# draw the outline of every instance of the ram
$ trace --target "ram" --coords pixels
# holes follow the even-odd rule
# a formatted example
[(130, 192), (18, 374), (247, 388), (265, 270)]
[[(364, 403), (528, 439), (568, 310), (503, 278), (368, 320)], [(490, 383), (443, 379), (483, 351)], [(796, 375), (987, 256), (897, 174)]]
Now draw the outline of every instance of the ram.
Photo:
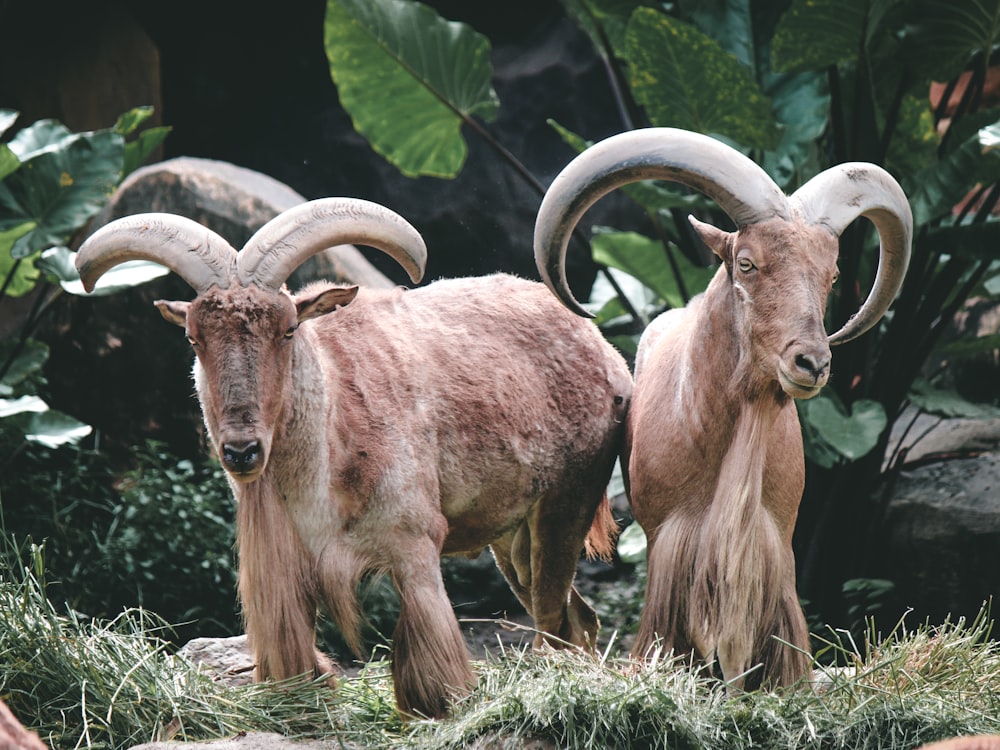
[[(883, 316), (902, 283), (910, 252), (912, 219), (907, 199), (896, 182), (878, 166), (862, 163), (843, 164), (822, 172), (789, 197), (750, 159), (710, 137), (671, 128), (651, 128), (612, 136), (582, 153), (559, 174), (545, 195), (536, 222), (535, 253), (543, 278), (569, 308), (586, 315), (566, 285), (565, 258), (568, 235), (590, 205), (615, 188), (640, 179), (661, 179), (681, 183), (712, 198), (737, 225), (731, 233), (691, 218), (695, 233), (723, 261), (705, 291), (684, 307), (656, 317), (640, 339), (635, 368), (635, 391), (628, 415), (622, 460), (634, 515), (647, 535), (648, 577), (646, 600), (632, 654), (642, 658), (656, 644), (716, 665), (733, 688), (787, 685), (804, 676), (810, 663), (808, 631), (796, 593), (792, 535), (804, 486), (803, 446), (794, 399), (814, 397), (828, 381), (831, 361), (830, 345), (859, 337)], [(860, 215), (873, 221), (881, 240), (878, 270), (871, 292), (856, 315), (828, 339), (824, 329), (825, 304), (837, 275), (838, 235)]]
[(422, 276), (427, 253), (420, 235), (403, 218), (375, 203), (331, 197), (297, 206), (264, 225), (239, 253), (217, 234), (179, 215), (143, 214), (120, 219), (96, 231), (81, 248), (76, 263), (88, 291), (109, 268), (128, 259), (149, 259), (176, 271), (198, 294), (193, 301), (157, 301), (162, 317), (184, 328), (195, 353), (194, 377), (207, 429), (238, 503), (239, 593), (259, 679), (330, 672), (331, 664), (315, 647), (317, 607), (323, 605), (355, 651), (360, 649), (356, 585), (369, 572), (386, 572), (400, 594), (401, 610), (393, 638), (393, 679), (399, 709), (410, 715), (442, 716), (453, 698), (467, 692), (475, 681), (463, 638), (442, 583), (440, 554), (476, 554), (489, 545), (502, 573), (537, 625), (537, 642), (595, 644), (597, 617), (571, 585), (584, 541), (597, 553), (610, 553), (615, 526), (604, 493), (621, 441), (632, 380), (626, 363), (591, 324), (567, 312), (541, 284), (504, 275), (439, 281), (415, 290), (370, 290), (319, 283), (292, 297), (284, 285), (290, 273), (314, 253), (333, 245), (353, 243), (376, 247), (396, 259), (416, 282)]

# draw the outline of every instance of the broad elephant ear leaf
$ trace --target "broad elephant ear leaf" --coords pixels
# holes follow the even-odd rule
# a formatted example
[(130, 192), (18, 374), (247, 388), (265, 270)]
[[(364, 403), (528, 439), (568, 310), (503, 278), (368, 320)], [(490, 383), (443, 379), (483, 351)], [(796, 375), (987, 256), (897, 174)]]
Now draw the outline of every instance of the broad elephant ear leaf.
[(772, 62), (775, 70), (789, 72), (812, 71), (856, 59), (859, 52), (859, 45), (863, 42), (867, 23), (868, 0), (794, 0), (779, 22), (772, 41)]
[[(0, 180), (17, 169), (20, 165), (20, 161), (17, 156), (6, 143), (0, 143)], [(0, 109), (0, 136), (2, 136), (14, 123), (19, 115), (18, 111), (4, 109)]]
[(27, 258), (50, 246), (64, 244), (77, 229), (81, 227), (103, 207), (120, 179), (125, 143), (118, 133), (108, 130), (72, 134), (62, 125), (53, 121), (40, 121), (21, 131), (9, 144), (23, 165), (0, 183), (0, 232), (34, 223), (33, 230), (19, 237), (9, 251), (13, 259)]
[(467, 147), (461, 133), (461, 124), (476, 116), (488, 121), (494, 119), (500, 103), (491, 86), (492, 71), (489, 40), (466, 25), (445, 20), (427, 6), (410, 0), (328, 0), (325, 24), (325, 46), (331, 74), (338, 90), (341, 104), (351, 116), (355, 129), (367, 139), (373, 148), (407, 176), (455, 177), (465, 162)]
[(721, 135), (734, 140), (747, 147), (769, 150), (777, 145), (779, 134), (770, 103), (753, 76), (753, 71), (698, 29), (651, 8), (639, 8), (631, 16), (626, 34), (625, 46), (631, 89), (637, 101), (643, 105), (652, 124)]

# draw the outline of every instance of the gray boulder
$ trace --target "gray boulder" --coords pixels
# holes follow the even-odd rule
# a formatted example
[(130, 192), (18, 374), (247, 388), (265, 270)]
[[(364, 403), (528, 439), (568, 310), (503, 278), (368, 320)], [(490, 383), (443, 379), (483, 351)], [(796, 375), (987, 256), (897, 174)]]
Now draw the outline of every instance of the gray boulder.
[[(238, 249), (266, 222), (278, 214), (305, 201), (304, 197), (286, 185), (264, 174), (222, 161), (190, 157), (179, 157), (138, 169), (122, 182), (109, 204), (90, 225), (92, 231), (116, 218), (143, 212), (167, 212), (186, 216), (217, 232)], [(394, 283), (369, 263), (355, 246), (343, 245), (325, 251), (303, 265), (290, 281), (290, 287), (294, 288), (317, 278), (354, 283), (370, 287), (389, 287)]]
[(1000, 594), (1000, 419), (984, 420), (954, 419), (941, 421), (922, 415), (911, 435), (925, 435), (908, 448), (907, 459), (910, 466), (901, 472), (890, 494), (883, 525), (884, 541), (876, 567), (879, 575), (896, 583), (894, 598), (901, 608), (913, 608), (919, 618), (941, 623), (945, 618), (974, 617), (988, 599)]

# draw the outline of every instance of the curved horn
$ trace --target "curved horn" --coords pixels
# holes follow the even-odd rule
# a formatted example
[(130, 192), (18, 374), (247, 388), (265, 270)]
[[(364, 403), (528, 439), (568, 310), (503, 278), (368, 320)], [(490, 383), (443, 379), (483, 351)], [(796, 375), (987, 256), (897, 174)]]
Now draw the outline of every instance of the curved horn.
[(239, 255), (237, 265), (240, 282), (274, 290), (279, 289), (295, 269), (311, 256), (329, 247), (350, 243), (374, 247), (390, 255), (403, 267), (414, 282), (418, 282), (424, 274), (427, 251), (420, 233), (402, 217), (380, 204), (352, 198), (326, 198), (307, 202), (287, 210), (264, 225), (250, 238)]
[(226, 240), (211, 230), (190, 219), (173, 214), (159, 213), (146, 213), (120, 218), (100, 228), (85, 241), (78, 251), (75, 262), (85, 289), (90, 293), (100, 277), (114, 266), (130, 260), (145, 260), (161, 264), (178, 274), (200, 295), (213, 285), (228, 288), (235, 269), (236, 251)]
[(808, 223), (822, 225), (838, 236), (859, 216), (864, 216), (873, 222), (880, 236), (880, 253), (876, 277), (867, 299), (842, 328), (828, 338), (831, 345), (847, 342), (863, 334), (882, 318), (901, 287), (909, 261), (913, 228), (912, 212), (904, 192), (895, 179), (879, 166), (867, 163), (845, 163), (826, 170), (808, 181), (791, 196), (790, 200)]
[(674, 128), (648, 128), (618, 134), (593, 145), (570, 162), (554, 180), (543, 198), (536, 221), (534, 243), (536, 263), (542, 278), (552, 291), (571, 309), (583, 316), (591, 317), (572, 295), (566, 279), (565, 259), (568, 242), (575, 225), (590, 206), (607, 193), (627, 183), (649, 179), (662, 179), (680, 183), (711, 197), (739, 227), (777, 217), (791, 219), (791, 209), (784, 194), (763, 169), (740, 152), (708, 136)]

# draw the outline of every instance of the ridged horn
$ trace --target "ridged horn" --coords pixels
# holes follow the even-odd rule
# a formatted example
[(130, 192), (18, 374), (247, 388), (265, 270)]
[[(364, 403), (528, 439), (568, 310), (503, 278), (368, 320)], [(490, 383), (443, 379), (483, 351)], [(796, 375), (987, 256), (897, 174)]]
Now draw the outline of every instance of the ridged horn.
[(657, 178), (680, 183), (705, 194), (716, 202), (739, 227), (774, 218), (791, 219), (791, 209), (784, 194), (762, 168), (738, 151), (708, 136), (673, 128), (646, 128), (618, 134), (593, 145), (570, 162), (554, 180), (543, 198), (535, 224), (534, 245), (536, 264), (543, 280), (565, 305), (581, 316), (592, 317), (573, 296), (568, 286), (565, 269), (566, 250), (574, 227), (589, 207), (606, 194), (627, 183)]
[(901, 288), (910, 258), (913, 224), (911, 209), (905, 194), (895, 179), (880, 167), (869, 163), (845, 163), (826, 170), (800, 187), (789, 199), (807, 223), (825, 226), (837, 237), (859, 216), (867, 217), (876, 227), (880, 240), (879, 262), (872, 288), (864, 303), (842, 328), (828, 338), (831, 345), (841, 344), (862, 335), (881, 319)]
[(116, 265), (133, 260), (146, 260), (165, 266), (177, 274), (200, 295), (214, 285), (228, 289), (235, 270), (236, 251), (224, 238), (193, 220), (173, 214), (159, 213), (144, 213), (121, 218), (111, 222), (96, 231), (83, 243), (76, 256), (75, 263), (85, 290), (91, 292), (102, 275)]
[(415, 283), (422, 279), (426, 263), (427, 251), (421, 235), (411, 224), (391, 210), (377, 203), (351, 198), (325, 198), (307, 202), (285, 211), (261, 227), (248, 241), (238, 256), (237, 274), (241, 284), (252, 284), (272, 291), (280, 288), (295, 269), (313, 255), (329, 247), (344, 244), (359, 244), (377, 248), (397, 260)]

